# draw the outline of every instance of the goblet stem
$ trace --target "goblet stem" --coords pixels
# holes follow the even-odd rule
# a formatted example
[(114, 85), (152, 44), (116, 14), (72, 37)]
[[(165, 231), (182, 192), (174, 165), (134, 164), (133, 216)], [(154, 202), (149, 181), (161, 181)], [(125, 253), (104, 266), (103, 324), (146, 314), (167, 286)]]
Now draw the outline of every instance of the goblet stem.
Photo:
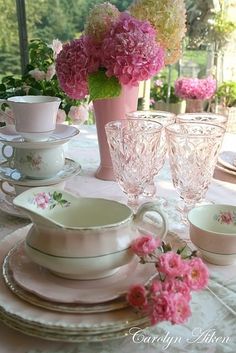
[(133, 209), (135, 211), (136, 211), (139, 205), (139, 195), (135, 194), (128, 194), (127, 197), (128, 195), (128, 200), (127, 205)]

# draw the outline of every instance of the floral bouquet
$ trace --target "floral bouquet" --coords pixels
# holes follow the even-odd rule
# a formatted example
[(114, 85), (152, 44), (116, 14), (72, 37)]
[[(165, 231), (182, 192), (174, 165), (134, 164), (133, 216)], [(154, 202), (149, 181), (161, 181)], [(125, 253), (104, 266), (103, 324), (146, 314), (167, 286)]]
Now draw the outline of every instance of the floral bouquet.
[(85, 26), (85, 30), (81, 37), (64, 44), (62, 49), (56, 59), (56, 71), (59, 81), (61, 87), (67, 95), (73, 99), (82, 99), (89, 94), (91, 100), (109, 98), (119, 96), (121, 92), (121, 85), (138, 86), (139, 82), (150, 78), (162, 69), (164, 65), (165, 50), (158, 41), (158, 35), (152, 25), (148, 22), (144, 20), (140, 20), (132, 16), (127, 12), (120, 12), (113, 4), (105, 3), (96, 5), (90, 12)]
[(180, 78), (175, 81), (175, 94), (179, 97), (183, 99), (190, 99), (203, 100), (210, 99), (214, 94), (216, 90), (216, 80), (210, 77), (205, 78), (201, 79), (195, 78)]
[(196, 251), (187, 254), (186, 246), (176, 252), (172, 251), (171, 246), (152, 236), (148, 235), (137, 238), (133, 242), (131, 247), (135, 254), (140, 257), (140, 263), (144, 264), (150, 262), (154, 263), (156, 270), (156, 275), (149, 285), (133, 285), (129, 290), (127, 294), (127, 300), (129, 304), (137, 310), (149, 316), (151, 324), (153, 325), (163, 321), (169, 321), (173, 324), (182, 324), (190, 317), (191, 313), (190, 305), (191, 297), (191, 291), (195, 291), (200, 290), (207, 286), (209, 275), (208, 270), (200, 258), (196, 257)]

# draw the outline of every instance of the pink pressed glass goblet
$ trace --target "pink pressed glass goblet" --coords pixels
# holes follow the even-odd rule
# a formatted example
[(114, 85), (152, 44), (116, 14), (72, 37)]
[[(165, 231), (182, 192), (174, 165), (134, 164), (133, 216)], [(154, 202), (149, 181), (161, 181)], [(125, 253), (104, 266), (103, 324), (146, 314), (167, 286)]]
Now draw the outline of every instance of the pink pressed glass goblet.
[(178, 114), (176, 117), (176, 123), (186, 123), (190, 122), (201, 123), (208, 123), (221, 126), (225, 128), (227, 127), (227, 125), (228, 117), (227, 117), (223, 115), (212, 113), (203, 112), (201, 113), (190, 113)]
[(169, 125), (166, 129), (167, 141), (168, 141), (169, 159), (173, 184), (184, 203), (182, 211), (183, 220), (186, 220), (186, 216), (188, 211), (196, 205), (194, 204), (201, 202), (204, 198), (212, 178), (221, 145), (225, 130), (223, 127), (206, 123), (177, 123)]
[[(150, 120), (155, 121), (163, 125), (164, 129), (162, 129), (159, 150), (158, 148), (157, 160), (156, 164), (153, 169), (154, 175), (154, 177), (157, 175), (162, 168), (165, 162), (165, 159), (167, 151), (166, 135), (165, 131), (165, 127), (175, 122), (176, 118), (176, 116), (174, 113), (162, 111), (154, 110), (148, 111), (150, 110), (145, 110), (147, 111), (136, 111), (128, 113), (125, 115), (129, 118), (142, 118)], [(146, 185), (144, 192), (143, 191), (144, 196), (153, 197), (156, 193), (156, 188), (153, 177), (150, 184)]]
[(162, 128), (162, 124), (146, 119), (139, 118), (137, 119), (126, 119), (113, 121), (106, 124), (105, 129), (113, 166), (114, 173), (117, 181), (122, 190), (128, 197), (128, 205), (129, 205), (135, 208), (139, 203), (139, 198), (147, 184), (151, 183), (154, 177), (153, 169), (156, 164)]

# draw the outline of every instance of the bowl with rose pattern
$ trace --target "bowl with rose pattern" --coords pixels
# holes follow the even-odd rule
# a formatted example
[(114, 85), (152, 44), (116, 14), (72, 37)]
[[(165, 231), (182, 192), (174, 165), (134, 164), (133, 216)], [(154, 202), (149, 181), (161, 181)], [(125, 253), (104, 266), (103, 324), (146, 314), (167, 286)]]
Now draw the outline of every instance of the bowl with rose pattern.
[(25, 244), (26, 252), (32, 261), (48, 269), (55, 274), (65, 278), (84, 279), (97, 279), (111, 275), (120, 268), (133, 260), (134, 255), (130, 247), (131, 242), (139, 235), (139, 226), (147, 232), (149, 225), (145, 220), (148, 212), (156, 213), (159, 218), (158, 222), (152, 224), (155, 233), (163, 239), (167, 232), (167, 222), (165, 217), (159, 209), (157, 204), (149, 202), (141, 205), (136, 214), (127, 206), (116, 201), (100, 198), (78, 197), (66, 191), (52, 186), (48, 187), (38, 187), (27, 190), (17, 196), (13, 201), (14, 205), (22, 209), (29, 217), (33, 223), (32, 227), (26, 237)]
[(190, 226), (189, 232), (190, 234), (190, 238), (193, 243), (199, 250), (204, 258), (209, 262), (218, 265), (229, 265), (236, 261), (236, 206), (230, 205), (213, 204), (211, 205), (203, 205), (192, 209), (188, 214), (188, 219)]

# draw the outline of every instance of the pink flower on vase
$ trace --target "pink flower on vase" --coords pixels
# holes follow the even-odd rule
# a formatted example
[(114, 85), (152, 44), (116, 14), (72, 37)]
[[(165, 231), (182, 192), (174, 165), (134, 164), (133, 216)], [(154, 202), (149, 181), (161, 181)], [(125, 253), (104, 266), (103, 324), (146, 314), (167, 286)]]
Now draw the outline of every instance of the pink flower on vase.
[(131, 244), (131, 248), (135, 254), (142, 257), (146, 255), (150, 254), (159, 246), (160, 246), (161, 241), (160, 238), (154, 238), (154, 237), (150, 235), (146, 235), (146, 236), (139, 237), (134, 240)]
[(155, 41), (156, 33), (152, 26), (147, 22), (140, 21), (131, 16), (127, 13), (122, 13), (117, 21), (112, 25), (110, 30), (105, 37), (102, 43), (101, 49), (102, 59), (102, 66), (107, 69), (106, 74), (109, 77), (113, 76), (117, 77), (120, 83), (133, 86), (138, 85), (139, 81), (147, 80), (159, 71), (164, 65), (164, 49)]
[(184, 277), (184, 282), (188, 285), (190, 289), (194, 290), (198, 290), (202, 289), (208, 284), (209, 274), (208, 270), (206, 266), (202, 261), (200, 258), (194, 258), (186, 262), (187, 270), (187, 271)]
[(170, 277), (181, 276), (185, 271), (186, 267), (184, 262), (179, 254), (172, 252), (166, 252), (168, 253), (161, 254), (158, 259), (157, 262), (156, 267), (158, 271)]
[(127, 294), (127, 300), (128, 302), (131, 306), (144, 309), (147, 305), (147, 292), (144, 286), (137, 284), (139, 285), (135, 285), (131, 286)]
[(54, 64), (53, 64), (49, 66), (47, 70), (45, 78), (46, 78), (46, 81), (50, 81), (55, 74), (56, 73), (55, 66)]
[(82, 35), (79, 39), (73, 40), (71, 42), (64, 44), (62, 49), (58, 55), (56, 59), (56, 71), (60, 86), (63, 90), (70, 98), (75, 99), (81, 99), (85, 98), (88, 93), (88, 86), (87, 79), (89, 74), (97, 71), (100, 65), (100, 48), (95, 44), (92, 41), (88, 36)]
[(53, 50), (53, 54), (55, 60), (58, 54), (59, 54), (62, 49), (63, 46), (61, 41), (57, 39), (54, 39), (52, 43), (53, 44), (51, 44), (47, 46)]
[(37, 207), (44, 209), (48, 207), (50, 200), (50, 195), (44, 192), (39, 192), (41, 193), (36, 194), (34, 198), (34, 201), (37, 205)]
[(57, 125), (58, 124), (63, 124), (61, 123), (65, 122), (66, 118), (66, 114), (64, 110), (62, 109), (58, 109), (56, 120)]
[(40, 70), (37, 67), (36, 69), (29, 71), (29, 74), (37, 81), (43, 80), (47, 77), (46, 76), (45, 72)]
[(68, 114), (68, 117), (71, 118), (73, 124), (77, 125), (82, 124), (87, 120), (89, 116), (88, 107), (82, 104), (83, 105), (75, 106), (71, 106), (70, 110)]

